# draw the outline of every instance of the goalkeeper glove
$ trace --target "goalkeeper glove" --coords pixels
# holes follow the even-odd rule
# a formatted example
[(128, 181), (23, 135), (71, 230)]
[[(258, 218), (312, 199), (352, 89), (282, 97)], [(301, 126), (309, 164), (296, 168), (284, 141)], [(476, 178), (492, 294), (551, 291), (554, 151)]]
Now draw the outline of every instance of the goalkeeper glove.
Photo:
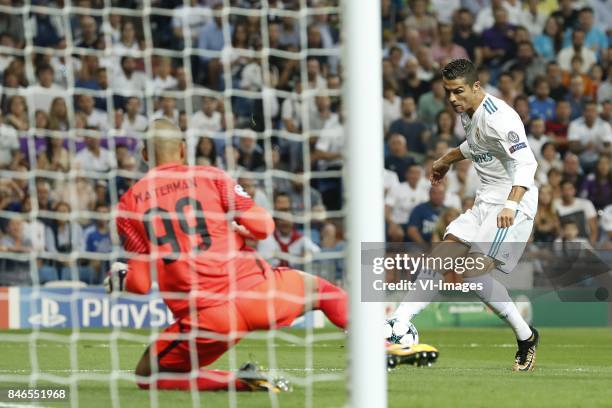
[(128, 265), (124, 263), (120, 262), (114, 262), (104, 281), (104, 285), (105, 291), (109, 294), (113, 292), (123, 292), (125, 289), (125, 280), (127, 276), (128, 272)]

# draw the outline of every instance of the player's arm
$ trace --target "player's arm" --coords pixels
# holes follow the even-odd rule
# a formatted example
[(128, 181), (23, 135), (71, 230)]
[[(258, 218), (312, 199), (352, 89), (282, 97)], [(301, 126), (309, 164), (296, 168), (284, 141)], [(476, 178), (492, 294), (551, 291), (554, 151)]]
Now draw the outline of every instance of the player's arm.
[(130, 254), (127, 264), (123, 264), (118, 262), (112, 265), (109, 275), (111, 286), (114, 282), (114, 287), (108, 287), (106, 291), (126, 291), (138, 294), (145, 294), (149, 292), (151, 286), (150, 269), (150, 250), (148, 240), (142, 234), (138, 224), (142, 222), (135, 218), (134, 213), (130, 214), (129, 200), (132, 198), (129, 192), (123, 196), (117, 208), (120, 213), (116, 219), (117, 227), (119, 234), (122, 239), (124, 249)]
[(432, 169), (432, 173), (430, 177), (430, 180), (433, 185), (438, 184), (444, 177), (450, 168), (451, 165), (459, 161), (466, 159), (469, 155), (469, 148), (466, 140), (458, 147), (454, 148), (438, 159), (433, 163)]
[(518, 116), (505, 123), (490, 122), (488, 124), (489, 132), (497, 141), (501, 145), (503, 153), (497, 158), (503, 161), (509, 161), (512, 171), (512, 188), (507, 198), (504, 208), (498, 216), (497, 223), (499, 228), (506, 228), (513, 225), (516, 212), (519, 204), (527, 190), (535, 183), (534, 179), (538, 164), (528, 143), (523, 124)]
[(261, 240), (264, 239), (274, 231), (275, 226), (272, 216), (263, 208), (256, 205), (247, 192), (228, 175), (224, 172), (220, 172), (219, 178), (215, 180), (220, 196), (223, 209), (228, 213), (233, 213), (236, 223), (232, 225), (234, 230), (241, 235), (246, 238)]

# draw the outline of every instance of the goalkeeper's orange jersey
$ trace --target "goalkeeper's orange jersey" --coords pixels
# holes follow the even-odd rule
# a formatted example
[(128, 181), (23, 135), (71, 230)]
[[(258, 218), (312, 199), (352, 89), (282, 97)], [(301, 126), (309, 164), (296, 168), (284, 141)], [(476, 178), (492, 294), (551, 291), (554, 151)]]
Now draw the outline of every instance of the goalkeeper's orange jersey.
[(158, 280), (160, 291), (173, 293), (161, 293), (165, 301), (176, 317), (183, 317), (189, 310), (190, 300), (197, 309), (218, 305), (227, 301), (229, 292), (251, 288), (264, 280), (270, 266), (251, 249), (245, 246), (243, 238), (232, 230), (230, 224), (232, 220), (255, 205), (249, 195), (222, 170), (207, 166), (189, 166), (177, 164), (165, 164), (151, 170), (122, 196), (118, 205), (117, 227), (122, 238), (124, 247), (131, 255), (126, 285), (128, 292), (145, 293), (149, 290), (151, 279)]

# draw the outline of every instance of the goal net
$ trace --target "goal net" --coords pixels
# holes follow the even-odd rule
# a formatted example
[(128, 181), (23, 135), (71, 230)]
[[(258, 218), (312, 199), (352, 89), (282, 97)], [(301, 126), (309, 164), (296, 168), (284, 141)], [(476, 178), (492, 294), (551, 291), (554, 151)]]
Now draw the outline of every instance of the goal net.
[[(63, 389), (70, 406), (168, 406), (176, 401), (185, 406), (249, 405), (232, 385), (229, 393), (205, 397), (194, 388), (178, 397), (152, 387), (143, 392), (134, 385), (134, 367), (141, 354), (174, 320), (157, 287), (158, 269), (152, 268), (153, 291), (146, 295), (107, 296), (101, 284), (111, 264), (134, 256), (123, 249), (116, 224), (119, 200), (149, 169), (140, 153), (144, 146), (153, 162), (158, 153), (151, 137), (152, 120), (164, 118), (180, 127), (185, 143), (187, 164), (215, 166), (228, 172), (259, 205), (271, 211), (277, 224), (274, 234), (263, 241), (249, 242), (271, 265), (300, 269), (344, 287), (346, 283), (345, 246), (346, 220), (344, 158), (346, 127), (343, 112), (340, 8), (337, 0), (264, 1), (198, 0), (97, 0), (1, 2), (3, 30), (0, 34), (0, 68), (3, 80), (0, 172), (0, 339), (4, 362), (0, 366), (0, 388), (22, 390)], [(334, 405), (344, 405), (347, 379), (344, 346), (345, 334), (335, 328), (316, 310), (292, 322), (293, 329), (254, 332), (211, 366), (215, 369), (237, 371), (244, 360), (256, 360), (270, 375), (281, 375), (293, 383), (292, 403), (301, 406), (322, 406), (330, 394)], [(187, 233), (197, 236), (202, 209), (190, 202), (187, 211), (175, 222)], [(161, 245), (169, 243), (166, 218), (153, 214), (149, 224), (162, 224)], [(283, 398), (270, 392), (257, 400), (277, 407)], [(196, 335), (186, 333), (181, 339), (193, 346)], [(155, 190), (154, 202), (173, 188)], [(179, 184), (194, 175), (172, 176)], [(198, 367), (191, 370), (194, 385)], [(153, 225), (148, 233), (158, 235)]]

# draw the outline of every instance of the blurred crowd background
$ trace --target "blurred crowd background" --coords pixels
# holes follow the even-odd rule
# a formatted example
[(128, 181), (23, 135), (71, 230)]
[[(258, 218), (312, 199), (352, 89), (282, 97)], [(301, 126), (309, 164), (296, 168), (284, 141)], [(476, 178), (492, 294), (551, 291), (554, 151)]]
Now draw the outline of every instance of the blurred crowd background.
[[(337, 0), (267, 0), (268, 12), (262, 15), (259, 0), (146, 0), (146, 14), (141, 1), (75, 0), (68, 12), (64, 1), (33, 1), (28, 9), (20, 1), (0, 0), (0, 253), (0, 285), (21, 285), (59, 280), (78, 280), (90, 284), (100, 284), (117, 244), (110, 214), (119, 197), (148, 169), (140, 156), (149, 122), (158, 116), (171, 119), (185, 132), (191, 164), (218, 166), (229, 171), (258, 203), (273, 212), (278, 226), (273, 236), (255, 246), (273, 264), (303, 268), (338, 282), (343, 280), (344, 219), (342, 173), (345, 132), (342, 108), (341, 14)], [(479, 79), (485, 90), (512, 105), (521, 117), (538, 162), (539, 208), (533, 235), (534, 242), (572, 241), (598, 248), (612, 248), (612, 129), (612, 54), (609, 47), (612, 31), (612, 10), (605, 0), (382, 0), (383, 95), (385, 160), (384, 181), (386, 234), (388, 241), (427, 244), (441, 240), (447, 224), (473, 204), (479, 181), (469, 160), (456, 164), (442, 185), (431, 188), (428, 178), (433, 161), (461, 142), (465, 135), (457, 116), (446, 102), (439, 69), (453, 58), (470, 58), (479, 67)]]

